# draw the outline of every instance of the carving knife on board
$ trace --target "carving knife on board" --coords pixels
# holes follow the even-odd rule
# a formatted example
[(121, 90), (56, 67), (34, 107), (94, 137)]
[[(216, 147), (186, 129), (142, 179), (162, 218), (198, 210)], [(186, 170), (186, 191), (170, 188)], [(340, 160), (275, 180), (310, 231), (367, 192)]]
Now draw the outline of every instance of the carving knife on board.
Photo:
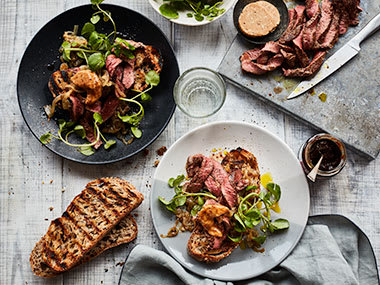
[(302, 81), (287, 98), (288, 100), (296, 97), (302, 94), (312, 88), (320, 82), (329, 76), (337, 70), (356, 55), (360, 52), (360, 43), (369, 36), (375, 32), (380, 28), (380, 13), (375, 17), (355, 36), (347, 43), (336, 52), (329, 58), (325, 61), (321, 68), (311, 79)]

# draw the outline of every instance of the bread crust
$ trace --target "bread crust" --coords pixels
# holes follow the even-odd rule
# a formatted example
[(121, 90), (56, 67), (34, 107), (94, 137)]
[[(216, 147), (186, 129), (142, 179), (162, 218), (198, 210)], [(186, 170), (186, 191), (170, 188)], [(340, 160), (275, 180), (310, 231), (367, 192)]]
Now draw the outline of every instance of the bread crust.
[(41, 253), (43, 261), (50, 268), (57, 272), (63, 272), (77, 265), (84, 256), (91, 250), (125, 217), (143, 201), (144, 197), (135, 187), (126, 181), (116, 177), (102, 178), (91, 181), (81, 193), (75, 197), (61, 217), (52, 221), (47, 232), (41, 241), (42, 250)]
[[(132, 241), (137, 237), (138, 231), (137, 224), (134, 218), (130, 215), (128, 215), (105, 236), (98, 244), (87, 253), (82, 258), (77, 265), (85, 263), (91, 260), (107, 250), (122, 244), (128, 243)], [(30, 263), (33, 273), (38, 276), (48, 278), (56, 277), (58, 275), (62, 273), (54, 270), (49, 267), (43, 260), (42, 256), (43, 246), (43, 240), (41, 239), (35, 246), (30, 256)]]

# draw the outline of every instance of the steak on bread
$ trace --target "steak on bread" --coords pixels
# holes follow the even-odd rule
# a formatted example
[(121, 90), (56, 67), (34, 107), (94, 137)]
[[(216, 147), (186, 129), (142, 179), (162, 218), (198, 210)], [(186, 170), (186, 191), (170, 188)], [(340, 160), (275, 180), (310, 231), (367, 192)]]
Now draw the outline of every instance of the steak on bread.
[[(114, 227), (98, 244), (84, 255), (80, 260), (78, 264), (82, 264), (94, 258), (99, 255), (103, 252), (109, 249), (132, 241), (136, 238), (138, 231), (136, 222), (132, 216), (128, 214), (128, 216), (121, 220), (119, 224)], [(31, 254), (30, 259), (30, 263), (33, 273), (38, 276), (43, 277), (54, 277), (61, 273), (54, 270), (49, 267), (44, 261), (42, 257), (43, 247), (43, 240), (41, 239), (35, 246)]]
[(195, 259), (199, 261), (209, 263), (213, 263), (218, 262), (224, 258), (230, 255), (234, 249), (236, 249), (240, 242), (234, 242), (227, 238), (223, 240), (219, 248), (215, 248), (216, 238), (205, 231), (199, 224), (194, 230), (191, 235), (188, 241), (187, 247), (189, 255)]
[(68, 270), (78, 264), (85, 255), (93, 248), (124, 218), (143, 201), (144, 197), (135, 187), (126, 181), (119, 178), (101, 178), (88, 183), (85, 188), (80, 194), (76, 196), (61, 217), (52, 221), (46, 234), (42, 239), (42, 258), (44, 263), (54, 271), (61, 272)]

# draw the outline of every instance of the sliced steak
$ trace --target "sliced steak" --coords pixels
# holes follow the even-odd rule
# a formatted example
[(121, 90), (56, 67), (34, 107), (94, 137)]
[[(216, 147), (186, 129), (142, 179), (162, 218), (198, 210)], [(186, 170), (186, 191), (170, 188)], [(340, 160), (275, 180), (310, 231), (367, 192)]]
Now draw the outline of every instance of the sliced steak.
[(119, 105), (120, 101), (115, 95), (109, 95), (103, 105), (101, 110), (100, 111), (100, 115), (102, 116), (103, 122), (107, 121), (110, 117), (112, 117), (116, 110)]
[(111, 77), (114, 77), (116, 69), (119, 65), (123, 62), (121, 58), (116, 57), (114, 54), (109, 54), (106, 60), (106, 68), (108, 72)]
[(333, 17), (332, 21), (328, 30), (318, 47), (320, 49), (330, 49), (334, 46), (338, 39), (339, 35), (339, 27), (341, 14), (338, 12), (334, 11)]
[[(191, 192), (199, 192), (204, 186), (206, 180), (209, 176), (213, 170), (214, 165), (212, 159), (206, 157), (200, 154), (199, 154), (188, 157), (186, 165), (187, 175), (192, 178), (189, 182), (185, 183), (184, 187), (184, 191)], [(217, 196), (220, 196), (220, 194), (211, 192)]]
[(284, 43), (289, 41), (290, 34), (291, 34), (295, 26), (297, 18), (297, 14), (295, 10), (296, 9), (290, 9), (288, 10), (289, 18), (289, 22), (286, 30), (282, 35), (278, 41)]
[(275, 70), (277, 68), (282, 64), (284, 59), (282, 55), (281, 54), (277, 54), (268, 60), (267, 64), (261, 64), (253, 62), (254, 61), (246, 60), (242, 61), (241, 65), (243, 70), (250, 73), (254, 74), (259, 75), (265, 74), (266, 72)]
[(135, 79), (133, 67), (129, 64), (127, 63), (124, 67), (123, 71), (123, 75), (122, 82), (123, 86), (127, 89), (130, 89), (134, 83)]
[(291, 41), (298, 36), (302, 29), (304, 24), (305, 18), (304, 11), (305, 13), (305, 6), (301, 5), (297, 5), (295, 9), (296, 15), (296, 20), (294, 25), (289, 32), (286, 31), (280, 40), (280, 43), (286, 43)]
[[(318, 11), (317, 13), (315, 13), (311, 19), (307, 21), (304, 27), (303, 32), (302, 38), (303, 48), (305, 50), (311, 50), (314, 46), (316, 38), (316, 34), (318, 22), (319, 22), (320, 14)], [(318, 1), (317, 4), (318, 6)]]
[(73, 95), (71, 95), (70, 98), (70, 100), (72, 104), (71, 112), (70, 115), (72, 120), (75, 121), (79, 120), (79, 119), (83, 114), (85, 109), (84, 107), (84, 103), (80, 99)]
[(330, 0), (322, 0), (321, 9), (321, 17), (318, 24), (315, 37), (314, 47), (316, 47), (316, 45), (323, 36), (324, 36), (328, 29), (331, 23), (333, 16), (333, 8), (331, 3)]
[(327, 51), (320, 51), (318, 52), (317, 52), (312, 60), (308, 66), (303, 68), (291, 69), (283, 69), (284, 73), (284, 76), (289, 77), (307, 77), (312, 75), (318, 71), (322, 64), (325, 58), (326, 52)]
[(93, 113), (98, 112), (98, 113), (100, 112), (102, 107), (102, 103), (100, 101), (96, 101), (95, 103), (91, 105), (87, 105), (85, 106), (86, 110), (93, 112)]
[(289, 52), (288, 52), (283, 49), (280, 50), (280, 51), (284, 58), (286, 65), (291, 68), (295, 67), (296, 62), (297, 58), (296, 54)]
[[(80, 119), (80, 124), (82, 125), (86, 132), (86, 138), (88, 141), (92, 143), (93, 142), (97, 139), (96, 138), (94, 130), (94, 125), (92, 117), (92, 113), (88, 112), (86, 112), (84, 116)], [(95, 145), (93, 146), (96, 150), (97, 149), (102, 145), (102, 142), (100, 138)]]
[(309, 63), (309, 59), (307, 55), (303, 49), (303, 41), (302, 43), (303, 35), (303, 29), (300, 33), (293, 41), (294, 46), (296, 55), (299, 63), (300, 63), (301, 67), (306, 67)]
[(313, 18), (315, 15), (319, 15), (320, 13), (320, 9), (319, 5), (318, 0), (306, 0), (306, 13), (309, 19)]

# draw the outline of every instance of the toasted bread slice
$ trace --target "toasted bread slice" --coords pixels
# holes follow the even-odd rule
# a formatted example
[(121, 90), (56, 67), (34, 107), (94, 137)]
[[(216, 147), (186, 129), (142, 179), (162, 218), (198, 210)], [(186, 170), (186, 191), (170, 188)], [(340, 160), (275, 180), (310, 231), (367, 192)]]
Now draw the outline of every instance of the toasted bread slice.
[(59, 272), (65, 271), (78, 264), (85, 254), (97, 245), (98, 242), (117, 224), (143, 201), (143, 195), (137, 191), (135, 187), (126, 181), (119, 178), (101, 178), (88, 183), (85, 189), (77, 196), (74, 199), (61, 217), (52, 221), (46, 234), (42, 239), (42, 257), (44, 262), (52, 269)]
[(197, 260), (202, 262), (211, 263), (218, 262), (224, 258), (230, 255), (235, 248), (239, 245), (239, 242), (235, 243), (230, 240), (231, 239), (226, 238), (218, 249), (214, 249), (214, 237), (205, 232), (199, 224), (194, 230), (191, 235), (187, 244), (188, 252), (191, 256)]
[[(83, 256), (83, 258), (79, 261), (78, 265), (86, 262), (94, 258), (99, 255), (103, 252), (109, 249), (132, 241), (136, 238), (138, 231), (136, 222), (132, 216), (128, 214), (128, 216), (121, 220), (119, 224), (114, 227), (98, 244)], [(30, 262), (33, 273), (38, 276), (43, 277), (54, 277), (61, 273), (56, 271), (52, 269), (44, 262), (42, 257), (43, 245), (43, 240), (41, 239), (35, 246), (31, 254), (30, 258)]]
[(247, 185), (256, 186), (259, 191), (260, 187), (260, 171), (256, 157), (250, 152), (246, 150), (239, 147), (239, 148), (232, 150), (226, 154), (224, 158), (221, 163), (226, 171), (230, 174), (237, 170), (240, 170), (242, 174), (242, 179), (246, 181)]

